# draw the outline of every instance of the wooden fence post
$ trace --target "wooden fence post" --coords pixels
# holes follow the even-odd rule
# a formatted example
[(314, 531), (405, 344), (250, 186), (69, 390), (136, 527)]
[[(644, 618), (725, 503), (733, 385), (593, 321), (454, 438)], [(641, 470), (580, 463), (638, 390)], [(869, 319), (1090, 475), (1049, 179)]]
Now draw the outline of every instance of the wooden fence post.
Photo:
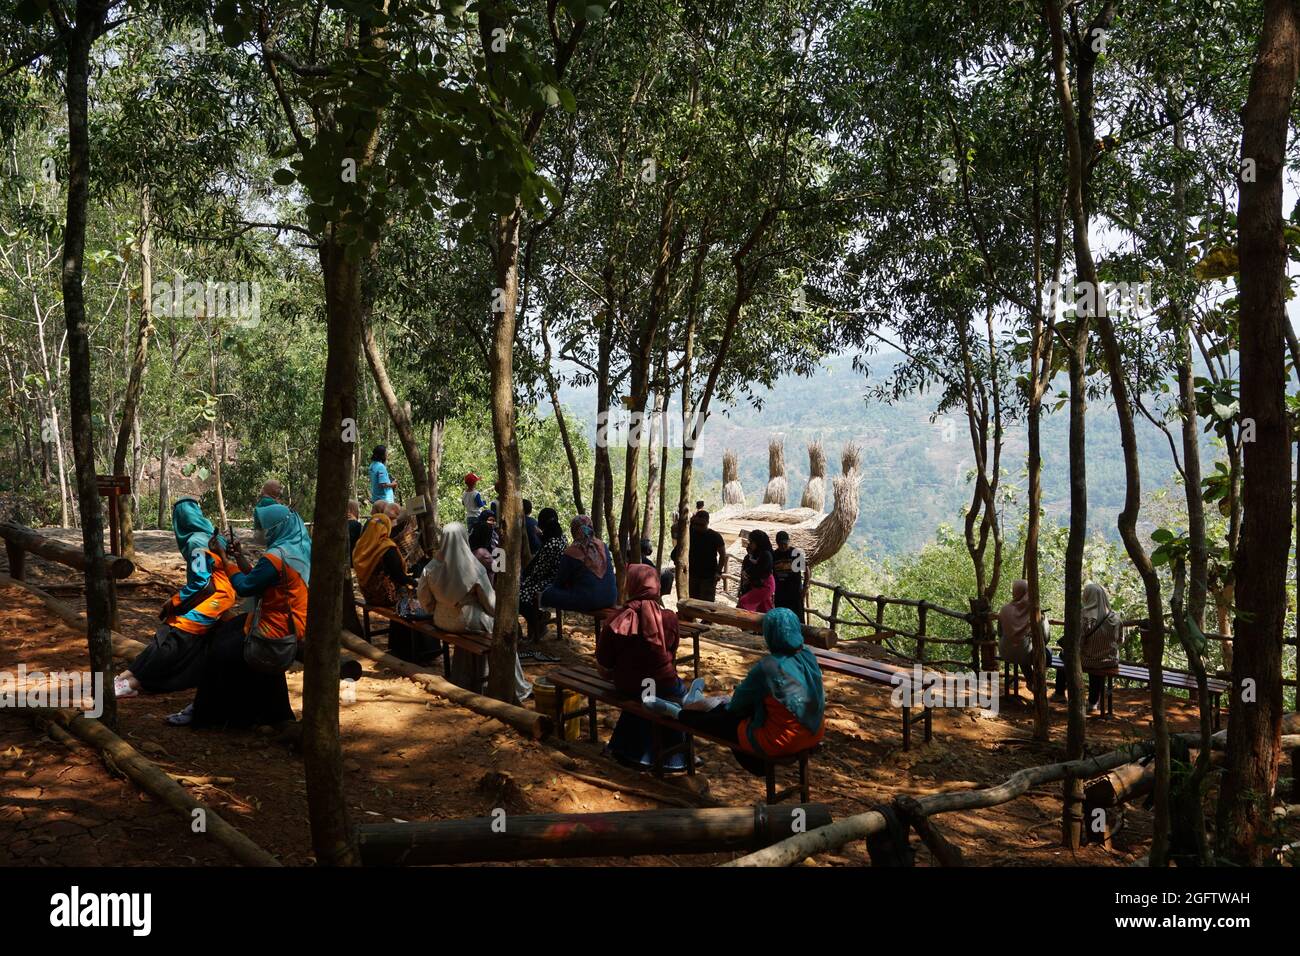
[(927, 603), (923, 599), (918, 606), (918, 633), (916, 649), (916, 659), (922, 663), (925, 659), (925, 645), (927, 633)]
[(988, 620), (989, 604), (986, 598), (981, 596), (969, 599), (972, 648), (972, 665), (975, 672), (996, 670), (995, 655), (986, 651), (989, 640), (989, 624)]
[(833, 594), (830, 615), (829, 626), (832, 630), (836, 629), (842, 592), (842, 586), (837, 584), (833, 590)]
[(886, 603), (886, 599), (882, 594), (876, 597), (876, 612), (875, 617), (876, 635), (877, 643), (884, 643), (881, 634), (883, 627), (883, 620)]

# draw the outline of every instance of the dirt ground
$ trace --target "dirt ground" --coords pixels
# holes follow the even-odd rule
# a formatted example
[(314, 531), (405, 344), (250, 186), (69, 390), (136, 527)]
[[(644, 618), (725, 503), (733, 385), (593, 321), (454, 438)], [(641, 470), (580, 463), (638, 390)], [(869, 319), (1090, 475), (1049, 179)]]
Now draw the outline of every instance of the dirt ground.
[[(705, 743), (698, 748), (704, 762), (694, 780), (681, 775), (661, 782), (621, 767), (585, 741), (562, 745), (528, 741), (500, 723), (463, 710), (366, 661), (352, 702), (344, 701), (340, 715), (349, 808), (355, 823), (482, 817), (503, 806), (510, 813), (585, 812), (647, 809), (676, 804), (748, 806), (763, 798), (763, 782), (740, 769), (726, 750)], [(193, 834), (188, 821), (110, 772), (90, 748), (71, 749), (38, 731), (23, 714), (0, 715), (0, 865), (202, 865), (231, 863), (229, 855), (205, 836)], [(827, 674), (827, 740), (812, 766), (813, 800), (828, 804), (837, 820), (904, 793), (916, 795), (997, 784), (1023, 767), (1063, 760), (1064, 709), (1053, 704), (1055, 742), (1035, 744), (1028, 701), (1003, 697), (998, 715), (972, 710), (936, 710), (933, 741), (903, 752), (899, 712), (889, 704), (890, 687)], [(191, 786), (191, 792), (287, 865), (312, 864), (302, 760), (267, 733), (198, 731), (167, 726), (161, 718), (182, 708), (192, 695), (186, 692), (120, 701), (121, 736), (165, 770), (175, 775), (231, 777), (233, 784)], [(936, 826), (977, 866), (1126, 865), (1145, 854), (1151, 819), (1141, 808), (1130, 809), (1112, 850), (1090, 845), (1076, 855), (1059, 846), (1060, 785), (1049, 785), (994, 809), (935, 817)], [(0, 668), (82, 670), (86, 660), (85, 639), (21, 588), (0, 586)], [(138, 570), (120, 594), (123, 633), (145, 642), (152, 634), (158, 606), (184, 577), (170, 533), (140, 533)], [(1150, 708), (1142, 688), (1116, 688), (1114, 718), (1089, 720), (1089, 751), (1097, 754), (1146, 735)], [(742, 677), (754, 657), (733, 644), (754, 644), (748, 636), (717, 630), (701, 642), (701, 671), (713, 689), (726, 690)], [(28, 557), (28, 579), (81, 610), (83, 606), (75, 572)], [(550, 631), (542, 649), (566, 662), (590, 659), (594, 643), (589, 620), (579, 617), (560, 642)], [(729, 854), (579, 861), (604, 865), (693, 865), (723, 862)], [(1195, 730), (1195, 713), (1186, 700), (1170, 697), (1167, 704), (1173, 730)], [(812, 862), (829, 866), (868, 863), (863, 843)], [(294, 709), (301, 713), (301, 674), (288, 675)], [(601, 708), (601, 740), (607, 740), (616, 714)], [(531, 680), (559, 664), (524, 662)], [(872, 644), (843, 648), (869, 655)], [(922, 846), (917, 864), (934, 862)]]

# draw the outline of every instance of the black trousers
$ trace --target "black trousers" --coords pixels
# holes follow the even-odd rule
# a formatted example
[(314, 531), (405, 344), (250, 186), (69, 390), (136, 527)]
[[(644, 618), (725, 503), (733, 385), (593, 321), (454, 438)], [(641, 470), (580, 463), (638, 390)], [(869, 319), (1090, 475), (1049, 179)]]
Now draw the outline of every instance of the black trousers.
[(734, 742), (733, 755), (744, 769), (757, 776), (765, 775), (765, 768), (763, 760), (739, 749), (739, 726), (744, 718), (729, 711), (724, 704), (707, 711), (682, 710), (678, 717), (679, 722), (708, 735)]
[[(1087, 677), (1088, 689), (1088, 707), (1099, 705), (1104, 691), (1106, 679), (1104, 675), (1088, 673)], [(1066, 693), (1066, 684), (1064, 668), (1056, 670), (1055, 692), (1062, 694)]]

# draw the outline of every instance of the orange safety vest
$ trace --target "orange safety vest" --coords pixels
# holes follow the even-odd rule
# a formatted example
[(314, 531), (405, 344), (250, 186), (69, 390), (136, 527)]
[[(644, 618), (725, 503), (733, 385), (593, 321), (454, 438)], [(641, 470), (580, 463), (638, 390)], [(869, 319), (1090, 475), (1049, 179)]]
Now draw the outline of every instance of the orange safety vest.
[[(211, 571), (201, 599), (184, 613), (173, 616), (169, 619), (170, 626), (187, 633), (199, 635), (206, 633), (223, 615), (236, 605), (239, 599), (224, 565), (219, 556), (204, 548), (203, 553), (207, 555)], [(181, 604), (179, 594), (171, 597), (171, 606), (178, 609)], [(208, 619), (211, 623), (196, 620), (188, 614), (196, 614)]]
[[(260, 597), (259, 604), (261, 633), (267, 638), (276, 639), (286, 637), (292, 633), (299, 642), (305, 637), (308, 591), (307, 585), (296, 571), (277, 554), (268, 550), (263, 556), (278, 569), (278, 582), (266, 589)], [(254, 615), (250, 613), (245, 625), (246, 632), (251, 629)]]

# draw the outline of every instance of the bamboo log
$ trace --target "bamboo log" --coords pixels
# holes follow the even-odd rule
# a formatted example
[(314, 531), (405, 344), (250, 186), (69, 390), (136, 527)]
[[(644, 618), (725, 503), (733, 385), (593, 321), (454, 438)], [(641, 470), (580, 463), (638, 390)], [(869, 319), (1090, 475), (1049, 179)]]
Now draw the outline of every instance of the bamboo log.
[[(756, 633), (762, 632), (764, 614), (690, 598), (681, 598), (678, 602), (678, 615), (686, 620), (698, 620)], [(824, 649), (833, 649), (838, 641), (834, 630), (805, 624), (801, 626), (805, 641), (810, 645)]]
[[(16, 580), (8, 575), (0, 572), (0, 585), (8, 585), (24, 589), (38, 599), (52, 612), (70, 626), (84, 633), (87, 626), (85, 615), (47, 592), (25, 581)], [(128, 660), (132, 659), (147, 647), (145, 643), (127, 637), (114, 630), (110, 632), (114, 653), (117, 657)]]
[(530, 739), (539, 740), (550, 731), (550, 718), (536, 712), (474, 693), (459, 687), (433, 672), (401, 660), (380, 650), (351, 632), (344, 629), (341, 633), (341, 645), (350, 652), (378, 663), (386, 669), (419, 683), (427, 690), (475, 713), (496, 719), (513, 728)]
[[(85, 573), (87, 561), (82, 549), (48, 537), (32, 529), (13, 522), (0, 522), (0, 537), (13, 546)], [(134, 571), (134, 563), (128, 558), (111, 554), (106, 556), (109, 577), (119, 579), (129, 577)]]
[(252, 866), (281, 866), (278, 860), (224, 820), (214, 811), (192, 796), (175, 780), (98, 721), (70, 709), (33, 709), (26, 709), (26, 714), (45, 718), (98, 749), (103, 757), (147, 792), (178, 812), (190, 823), (196, 819), (195, 810), (201, 811), (205, 829), (197, 832), (205, 833), (231, 852), (240, 863)]
[(507, 815), (502, 811), (488, 817), (400, 824), (374, 824), (357, 826), (357, 840), (363, 866), (430, 865), (592, 857), (713, 853), (752, 849), (773, 844), (799, 827), (819, 828), (831, 823), (830, 809), (824, 805), (772, 806), (760, 805), (750, 808), (671, 809), (580, 814)]
[[(986, 808), (1007, 802), (1042, 784), (1061, 780), (1070, 775), (1097, 774), (1131, 762), (1149, 750), (1149, 744), (1118, 749), (1096, 757), (1023, 769), (997, 786), (980, 790), (939, 793), (917, 798), (913, 812), (922, 818), (948, 812)], [(865, 838), (885, 828), (885, 820), (878, 811), (868, 811), (795, 836), (724, 865), (729, 866), (791, 866), (814, 854), (838, 849), (847, 843)]]

